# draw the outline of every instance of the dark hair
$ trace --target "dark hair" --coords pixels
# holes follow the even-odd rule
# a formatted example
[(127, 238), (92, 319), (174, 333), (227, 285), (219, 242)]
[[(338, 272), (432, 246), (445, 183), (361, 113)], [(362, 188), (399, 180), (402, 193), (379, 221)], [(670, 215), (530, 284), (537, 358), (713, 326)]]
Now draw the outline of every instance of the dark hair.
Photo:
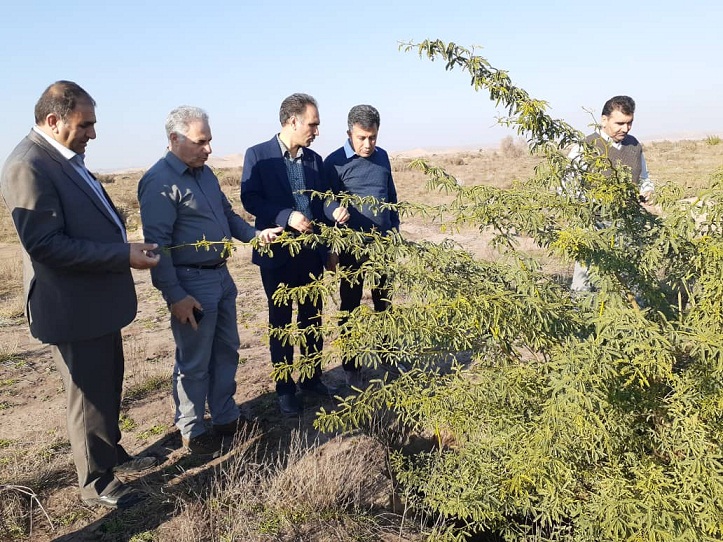
[(280, 109), (279, 117), (281, 125), (284, 126), (292, 116), (300, 116), (304, 114), (308, 105), (311, 105), (318, 108), (316, 100), (310, 95), (302, 93), (294, 93), (283, 100)]
[(62, 120), (67, 121), (68, 115), (74, 111), (79, 104), (89, 104), (95, 107), (96, 103), (92, 97), (82, 88), (77, 84), (70, 81), (60, 80), (50, 85), (43, 93), (36, 104), (34, 112), (36, 124), (43, 124), (48, 115), (55, 114)]
[(370, 105), (355, 105), (349, 112), (347, 121), (348, 123), (348, 129), (351, 131), (354, 125), (359, 125), (362, 129), (369, 130), (375, 128), (379, 129), (380, 121), (380, 116), (377, 109)]
[(609, 116), (614, 110), (618, 110), (627, 115), (633, 115), (635, 111), (635, 102), (631, 97), (623, 95), (615, 96), (609, 99), (604, 105), (602, 111), (602, 116)]

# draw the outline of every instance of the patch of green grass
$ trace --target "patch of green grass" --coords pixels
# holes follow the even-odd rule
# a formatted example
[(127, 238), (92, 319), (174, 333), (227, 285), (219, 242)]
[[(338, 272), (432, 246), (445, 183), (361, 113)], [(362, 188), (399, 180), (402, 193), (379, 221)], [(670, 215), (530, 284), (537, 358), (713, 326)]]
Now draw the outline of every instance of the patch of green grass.
[(0, 380), (0, 387), (8, 387), (13, 385), (17, 383), (17, 380), (13, 379), (3, 379), (5, 380)]
[(6, 401), (0, 401), (0, 411), (6, 410), (10, 408), (12, 406)]
[(126, 432), (131, 431), (137, 426), (137, 423), (129, 416), (125, 414), (121, 414), (119, 421), (119, 426), (121, 430)]
[(78, 522), (88, 519), (91, 515), (88, 510), (84, 509), (79, 509), (62, 515), (55, 518), (55, 521), (58, 525), (67, 527), (72, 525)]
[(165, 390), (170, 390), (170, 379), (166, 376), (159, 376), (150, 377), (142, 383), (128, 387), (125, 392), (124, 401), (134, 401), (142, 399), (158, 391)]
[(66, 453), (70, 451), (70, 444), (68, 440), (59, 440), (50, 444), (42, 449), (38, 452), (38, 456), (44, 459), (48, 460), (57, 455)]
[(21, 367), (26, 363), (23, 361), (23, 357), (21, 353), (13, 351), (0, 351), (0, 364), (5, 365), (13, 365), (17, 368)]
[(14, 442), (10, 439), (0, 439), (0, 449), (10, 447), (13, 443)]
[(713, 146), (717, 145), (721, 143), (721, 137), (720, 137), (716, 135), (712, 135), (707, 137), (705, 141), (709, 145)]
[(149, 429), (140, 432), (137, 436), (137, 440), (146, 440), (152, 437), (164, 434), (166, 430), (166, 427), (159, 425), (155, 425)]

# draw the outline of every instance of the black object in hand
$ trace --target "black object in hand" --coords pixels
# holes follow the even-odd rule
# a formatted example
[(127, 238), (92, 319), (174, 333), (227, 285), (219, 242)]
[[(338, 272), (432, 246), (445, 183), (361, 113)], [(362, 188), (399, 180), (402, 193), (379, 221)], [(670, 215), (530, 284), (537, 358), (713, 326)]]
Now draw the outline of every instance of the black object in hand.
[(193, 313), (195, 320), (197, 324), (201, 321), (204, 315), (204, 312), (196, 307), (193, 308)]

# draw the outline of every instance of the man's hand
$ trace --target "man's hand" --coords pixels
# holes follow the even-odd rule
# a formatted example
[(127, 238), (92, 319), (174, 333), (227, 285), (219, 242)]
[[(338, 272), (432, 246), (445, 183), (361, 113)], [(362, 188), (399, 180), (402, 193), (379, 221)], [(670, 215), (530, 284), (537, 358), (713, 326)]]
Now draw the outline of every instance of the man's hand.
[(651, 190), (649, 190), (644, 192), (640, 193), (639, 198), (642, 203), (646, 203), (650, 204), (654, 202), (650, 201), (652, 200), (654, 192)]
[(347, 208), (340, 206), (333, 211), (332, 215), (334, 219), (337, 223), (342, 224), (346, 223), (350, 219), (350, 214)]
[(262, 244), (268, 244), (273, 242), (283, 231), (283, 227), (277, 226), (278, 227), (268, 228), (257, 232), (256, 236)]
[(160, 255), (152, 252), (154, 250), (159, 246), (157, 244), (135, 243), (130, 243), (130, 267), (137, 269), (148, 269), (156, 266), (160, 259)]
[(193, 313), (193, 309), (203, 310), (202, 305), (193, 297), (189, 295), (175, 303), (171, 304), (170, 309), (172, 314), (181, 324), (185, 324), (189, 323), (195, 331), (198, 329), (198, 325)]
[(288, 225), (293, 229), (301, 233), (310, 233), (312, 230), (312, 225), (310, 221), (306, 218), (304, 214), (298, 211), (292, 211), (289, 217), (288, 221)]

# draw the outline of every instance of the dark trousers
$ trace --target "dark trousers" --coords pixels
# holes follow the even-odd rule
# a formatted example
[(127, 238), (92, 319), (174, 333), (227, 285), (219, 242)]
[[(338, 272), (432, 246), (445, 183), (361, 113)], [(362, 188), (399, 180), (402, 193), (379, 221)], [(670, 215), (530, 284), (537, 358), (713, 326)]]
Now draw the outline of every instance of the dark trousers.
[(82, 499), (93, 498), (111, 491), (120, 483), (111, 470), (120, 462), (127, 460), (128, 456), (119, 443), (121, 437), (119, 419), (124, 367), (124, 361), (121, 332), (117, 331), (94, 339), (51, 345), (54, 361), (63, 381), (67, 403), (67, 427)]
[[(363, 292), (363, 278), (361, 276), (357, 282), (353, 282), (342, 278), (340, 285), (340, 310), (346, 312), (351, 312), (360, 305)], [(372, 299), (375, 311), (380, 312), (386, 311), (391, 306), (391, 292), (387, 287), (388, 277), (382, 274), (377, 288), (371, 288)], [(358, 271), (365, 259), (359, 260), (349, 253), (342, 252), (339, 257), (339, 265), (350, 271)], [(358, 370), (355, 356), (342, 360), (342, 366), (345, 371), (351, 371)], [(349, 317), (344, 317), (340, 321), (341, 329)]]
[[(261, 268), (261, 276), (268, 303), (269, 315), (269, 324), (271, 328), (284, 328), (292, 322), (292, 303), (275, 304), (271, 298), (281, 283), (291, 287), (303, 286), (313, 281), (315, 277), (321, 277), (323, 270), (321, 258), (316, 251), (304, 248), (286, 265), (278, 268), (268, 269)], [(313, 356), (321, 353), (323, 342), (321, 335), (317, 337), (314, 328), (320, 326), (323, 307), (321, 299), (314, 301), (308, 299), (297, 306), (297, 323), (300, 329), (304, 329), (305, 344), (300, 347), (303, 356)], [(270, 356), (273, 364), (289, 364), (293, 362), (294, 346), (281, 338), (271, 335), (270, 340)], [(296, 394), (296, 385), (290, 373), (285, 380), (276, 380), (276, 392), (280, 395)], [(321, 368), (318, 363), (311, 378), (301, 379), (299, 384), (302, 388), (311, 385), (321, 378)]]

